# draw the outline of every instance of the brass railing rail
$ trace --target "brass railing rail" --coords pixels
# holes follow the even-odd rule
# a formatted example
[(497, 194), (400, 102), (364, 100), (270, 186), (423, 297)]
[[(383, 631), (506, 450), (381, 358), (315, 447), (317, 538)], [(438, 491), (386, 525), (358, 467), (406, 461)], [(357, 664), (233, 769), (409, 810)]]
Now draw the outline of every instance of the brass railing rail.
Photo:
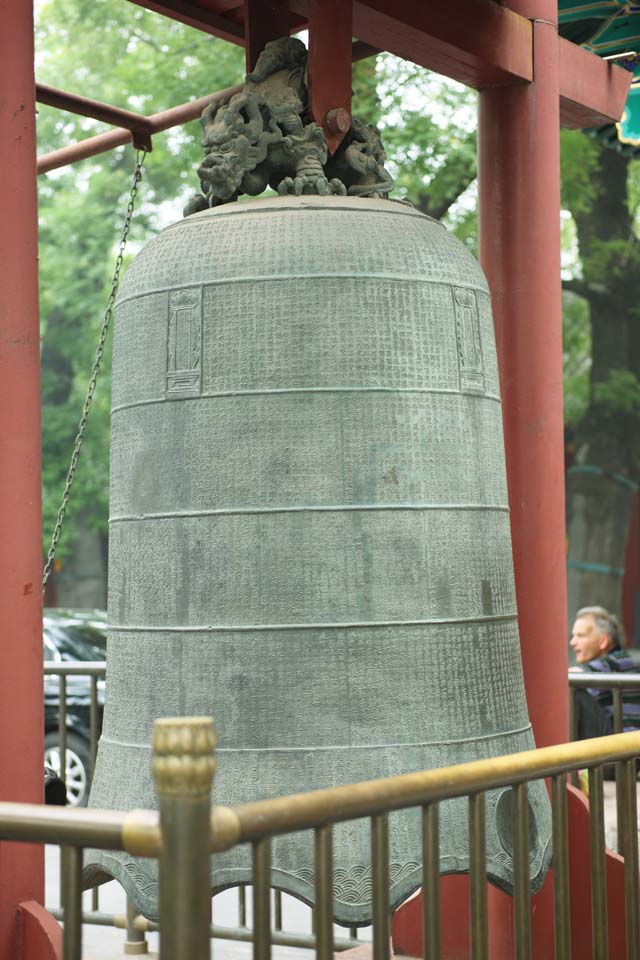
[(622, 734), (570, 743), (415, 773), (239, 805), (232, 808), (219, 806), (212, 808), (213, 852), (223, 851), (242, 842), (254, 842), (282, 833), (317, 828), (347, 820), (362, 818), (467, 795), (473, 795), (492, 789), (565, 774), (573, 771), (616, 762), (630, 761), (640, 755), (640, 732)]

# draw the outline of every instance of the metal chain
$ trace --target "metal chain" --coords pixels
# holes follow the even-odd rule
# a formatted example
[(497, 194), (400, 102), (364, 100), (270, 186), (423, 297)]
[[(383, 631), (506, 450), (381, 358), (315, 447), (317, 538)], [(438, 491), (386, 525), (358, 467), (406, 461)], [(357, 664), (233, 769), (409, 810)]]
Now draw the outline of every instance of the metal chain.
[(119, 284), (121, 271), (139, 184), (142, 178), (142, 168), (147, 152), (144, 148), (137, 151), (135, 168), (122, 232), (119, 244), (110, 291), (100, 333), (88, 388), (79, 423), (60, 507), (58, 512), (46, 561), (43, 569), (42, 588), (44, 593), (52, 568), (67, 506), (76, 471), (78, 460), (93, 399)]

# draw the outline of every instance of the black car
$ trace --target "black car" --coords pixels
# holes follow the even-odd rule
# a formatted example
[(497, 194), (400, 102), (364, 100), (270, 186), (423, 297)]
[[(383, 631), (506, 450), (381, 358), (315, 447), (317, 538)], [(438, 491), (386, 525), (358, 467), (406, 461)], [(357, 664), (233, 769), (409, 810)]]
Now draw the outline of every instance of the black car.
[[(101, 611), (80, 612), (55, 609), (47, 609), (44, 614), (43, 627), (44, 665), (72, 661), (104, 661), (106, 656), (106, 614)], [(67, 746), (66, 773), (67, 803), (73, 806), (86, 806), (89, 791), (91, 762), (90, 731), (91, 681), (89, 677), (69, 676), (66, 681), (66, 732)], [(60, 681), (58, 677), (45, 675), (45, 765), (60, 776), (61, 768), (59, 733)], [(98, 705), (98, 733), (101, 726), (104, 701), (104, 679), (97, 681)]]

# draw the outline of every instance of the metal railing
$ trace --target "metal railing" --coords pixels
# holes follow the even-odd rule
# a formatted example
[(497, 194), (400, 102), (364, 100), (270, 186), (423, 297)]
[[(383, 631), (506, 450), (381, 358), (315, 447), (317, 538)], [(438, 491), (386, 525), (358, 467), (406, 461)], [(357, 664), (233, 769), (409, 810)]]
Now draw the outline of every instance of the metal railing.
[(90, 760), (89, 778), (94, 769), (99, 735), (99, 709), (98, 682), (106, 677), (106, 661), (64, 661), (62, 662), (44, 662), (44, 677), (59, 677), (58, 733), (61, 762), (60, 769), (60, 776), (64, 781), (66, 774), (67, 735), (67, 677), (86, 677), (89, 682), (89, 720), (88, 741)]
[(640, 673), (632, 672), (601, 673), (594, 671), (584, 672), (570, 670), (568, 676), (570, 695), (570, 735), (572, 740), (577, 740), (577, 725), (576, 694), (579, 689), (594, 689), (611, 691), (612, 695), (613, 719), (613, 733), (623, 733), (624, 721), (623, 710), (624, 690), (640, 691)]
[[(614, 734), (622, 733), (624, 729), (624, 691), (640, 691), (640, 673), (631, 672), (603, 673), (592, 671), (574, 671), (570, 670), (568, 676), (570, 696), (570, 739), (574, 741), (578, 740), (576, 697), (577, 691), (593, 689), (611, 691), (612, 697), (612, 717)], [(616, 818), (617, 828), (616, 841), (612, 845), (618, 853), (622, 852), (621, 831), (620, 825), (623, 823), (624, 809), (623, 775), (618, 767), (615, 771), (616, 791)], [(578, 773), (574, 772), (570, 778), (574, 786), (580, 786)]]
[[(82, 925), (80, 877), (83, 847), (126, 850), (132, 855), (159, 859), (160, 960), (208, 960), (210, 953), (210, 855), (226, 850), (242, 843), (252, 844), (254, 921), (252, 939), (254, 960), (269, 960), (271, 953), (270, 842), (275, 835), (304, 830), (315, 831), (315, 948), (317, 960), (330, 960), (334, 950), (332, 915), (332, 827), (351, 819), (370, 818), (373, 892), (373, 959), (389, 959), (388, 813), (411, 807), (422, 808), (424, 956), (436, 958), (440, 952), (439, 865), (439, 802), (456, 797), (468, 796), (469, 813), (471, 960), (486, 960), (488, 953), (487, 886), (485, 826), (485, 791), (510, 786), (514, 789), (513, 837), (515, 960), (531, 958), (531, 936), (527, 783), (550, 776), (553, 822), (555, 959), (570, 959), (569, 861), (566, 774), (588, 768), (590, 792), (591, 883), (595, 958), (607, 958), (607, 914), (602, 767), (616, 761), (621, 772), (626, 933), (628, 957), (640, 956), (640, 907), (635, 762), (640, 753), (640, 733), (620, 734), (401, 776), (230, 807), (209, 806), (214, 765), (212, 721), (201, 718), (181, 718), (156, 722), (153, 765), (160, 812), (140, 811), (127, 814), (0, 803), (0, 839), (60, 844), (65, 864), (63, 885), (65, 960), (81, 959)], [(209, 850), (202, 840), (210, 832)]]

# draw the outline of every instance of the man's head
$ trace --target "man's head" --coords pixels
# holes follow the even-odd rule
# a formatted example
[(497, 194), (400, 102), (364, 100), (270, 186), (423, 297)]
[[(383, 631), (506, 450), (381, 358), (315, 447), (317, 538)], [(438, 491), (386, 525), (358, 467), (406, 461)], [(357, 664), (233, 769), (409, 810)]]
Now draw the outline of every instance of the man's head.
[(602, 656), (619, 645), (619, 628), (618, 621), (606, 609), (597, 606), (581, 608), (577, 613), (575, 622), (573, 626), (570, 644), (576, 653), (576, 660), (578, 664), (585, 664), (598, 657)]

